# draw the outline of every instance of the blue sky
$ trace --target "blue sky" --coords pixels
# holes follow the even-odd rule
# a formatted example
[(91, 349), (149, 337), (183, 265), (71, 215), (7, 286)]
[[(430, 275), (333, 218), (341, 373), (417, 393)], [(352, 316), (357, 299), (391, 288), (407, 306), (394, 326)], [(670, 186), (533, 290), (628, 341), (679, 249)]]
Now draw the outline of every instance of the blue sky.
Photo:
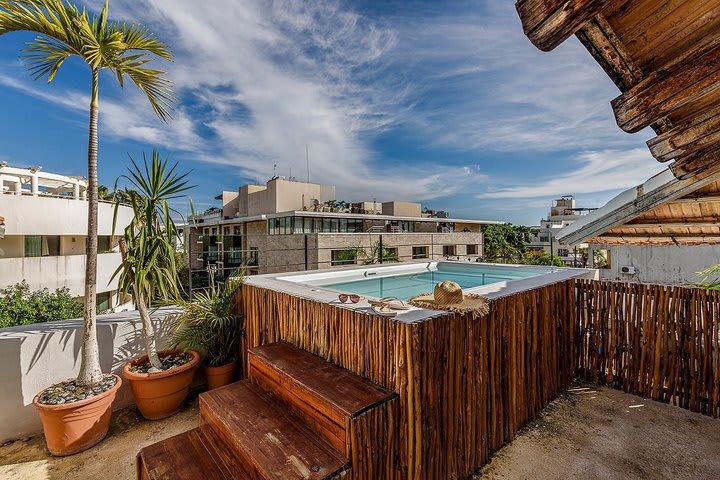
[[(249, 182), (265, 182), (276, 164), (278, 174), (306, 179), (305, 148), (309, 149), (311, 181), (336, 184), (339, 199), (416, 200), (431, 208), (449, 210), (453, 216), (511, 221), (517, 224), (536, 224), (547, 212), (551, 198), (573, 193), (581, 206), (600, 206), (621, 190), (635, 185), (662, 169), (643, 145), (652, 133), (624, 134), (615, 124), (609, 102), (619, 91), (574, 37), (549, 54), (538, 51), (525, 39), (512, 1), (385, 1), (379, 2), (214, 0), (210, 3), (187, 0), (111, 0), (110, 17), (147, 23), (176, 53), (175, 63), (163, 65), (176, 86), (178, 101), (172, 122), (166, 126), (156, 119), (140, 93), (128, 83), (123, 92), (108, 73), (101, 79), (100, 182), (111, 186), (128, 165), (127, 154), (138, 157), (156, 147), (192, 172), (197, 187), (191, 195), (198, 210), (215, 204), (214, 195)], [(32, 80), (19, 59), (19, 51), (30, 35), (13, 34), (0, 37), (0, 159), (19, 166), (43, 165), (44, 170), (76, 175), (86, 173), (89, 72), (79, 61), (67, 62), (52, 84)], [(97, 8), (101, 2), (89, 0), (88, 7)]]

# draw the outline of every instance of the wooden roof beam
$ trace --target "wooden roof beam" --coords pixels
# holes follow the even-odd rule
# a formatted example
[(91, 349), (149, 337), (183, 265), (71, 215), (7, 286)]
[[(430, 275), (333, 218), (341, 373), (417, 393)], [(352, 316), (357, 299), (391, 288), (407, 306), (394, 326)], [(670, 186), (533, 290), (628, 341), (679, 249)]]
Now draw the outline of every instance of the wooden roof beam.
[(663, 234), (661, 235), (611, 235), (596, 237), (591, 239), (586, 243), (595, 244), (603, 244), (644, 245), (650, 244), (663, 245), (702, 244), (720, 244), (720, 236), (700, 235), (671, 235)]
[(586, 23), (602, 11), (603, 7), (608, 4), (611, 0), (517, 0), (516, 7), (521, 20), (525, 34), (536, 47), (543, 51), (548, 51), (552, 50), (576, 32)]
[(692, 220), (684, 221), (677, 219), (671, 219), (671, 221), (663, 221), (630, 223), (617, 227), (622, 229), (629, 228), (643, 229), (658, 228), (701, 228), (720, 227), (720, 221), (704, 221)]
[(618, 125), (627, 132), (634, 133), (660, 120), (691, 101), (720, 87), (720, 36), (713, 36), (704, 47), (690, 50), (670, 63), (651, 73), (635, 86), (611, 102)]
[(670, 130), (648, 141), (647, 144), (654, 157), (660, 161), (664, 162), (702, 150), (720, 142), (720, 104), (706, 113), (689, 121), (676, 125)]
[(704, 196), (700, 195), (693, 195), (680, 198), (667, 203), (667, 205), (684, 204), (712, 203), (720, 203), (720, 195), (708, 195)]

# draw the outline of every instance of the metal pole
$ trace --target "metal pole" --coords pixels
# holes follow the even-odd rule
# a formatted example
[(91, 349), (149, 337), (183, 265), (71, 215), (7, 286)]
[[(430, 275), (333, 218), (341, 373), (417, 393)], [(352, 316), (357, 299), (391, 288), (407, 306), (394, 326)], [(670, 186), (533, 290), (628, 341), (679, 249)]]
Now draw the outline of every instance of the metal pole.
[(304, 261), (305, 269), (307, 272), (308, 268), (308, 236), (306, 233), (304, 236)]
[(550, 252), (551, 262), (551, 266), (554, 266), (554, 262), (553, 245), (553, 241), (552, 232), (549, 232), (550, 244)]
[(379, 257), (379, 263), (382, 264), (383, 262), (383, 247), (382, 234), (380, 234), (379, 237), (379, 253), (378, 251)]
[(189, 283), (188, 288), (189, 286), (189, 295), (192, 300), (192, 279), (193, 275), (192, 264), (192, 231), (188, 225), (188, 234), (186, 238), (187, 243), (186, 248), (188, 265)]

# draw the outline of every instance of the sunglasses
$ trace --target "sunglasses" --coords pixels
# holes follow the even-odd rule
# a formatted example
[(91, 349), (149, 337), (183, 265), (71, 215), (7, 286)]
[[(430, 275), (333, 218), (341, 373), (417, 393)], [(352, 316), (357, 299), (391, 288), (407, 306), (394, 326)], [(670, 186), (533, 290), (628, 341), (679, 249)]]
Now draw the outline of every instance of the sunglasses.
[(356, 304), (360, 301), (361, 297), (359, 295), (353, 294), (340, 294), (339, 293), (338, 298), (341, 303), (346, 303), (348, 300), (354, 304)]

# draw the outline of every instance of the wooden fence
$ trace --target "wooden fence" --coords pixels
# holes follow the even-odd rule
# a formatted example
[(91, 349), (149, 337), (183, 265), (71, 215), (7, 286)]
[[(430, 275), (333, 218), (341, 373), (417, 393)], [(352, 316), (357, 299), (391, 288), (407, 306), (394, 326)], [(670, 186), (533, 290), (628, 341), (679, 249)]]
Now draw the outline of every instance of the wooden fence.
[[(407, 323), (248, 285), (243, 286), (241, 304), (246, 317), (246, 347), (285, 340), (365, 377), (399, 394), (396, 440), (398, 453), (392, 462), (378, 456), (375, 465), (364, 465), (362, 470), (374, 472), (378, 478), (429, 479), (468, 477), (487, 462), (491, 454), (512, 438), (520, 427), (532, 419), (574, 379), (578, 359), (574, 283), (567, 281), (491, 301), (489, 314), (481, 319), (449, 314), (414, 323)], [(358, 430), (357, 438), (369, 438)]]
[(578, 342), (577, 355), (578, 373), (581, 378), (655, 400), (661, 401), (715, 417), (720, 416), (720, 292), (707, 292), (701, 289), (692, 288), (590, 281), (578, 280), (576, 284), (576, 310), (578, 318)]

